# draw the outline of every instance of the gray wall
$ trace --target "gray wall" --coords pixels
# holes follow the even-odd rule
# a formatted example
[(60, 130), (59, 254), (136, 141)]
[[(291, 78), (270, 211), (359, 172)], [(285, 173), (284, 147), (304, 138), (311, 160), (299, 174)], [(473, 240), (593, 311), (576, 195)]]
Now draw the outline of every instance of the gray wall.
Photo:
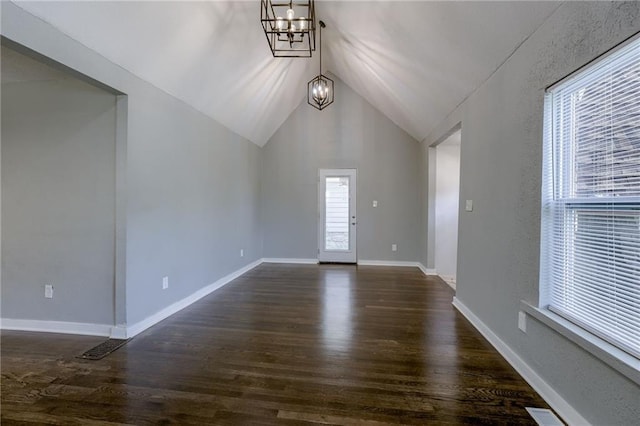
[(420, 191), (422, 211), (421, 224), (420, 262), (427, 268), (435, 271), (435, 226), (436, 184), (436, 162), (437, 156), (435, 147), (429, 147), (426, 143), (422, 143), (421, 148), (420, 157), (421, 171), (420, 175), (421, 183)]
[[(378, 111), (336, 77), (335, 82), (336, 103), (320, 112), (303, 101), (263, 148), (263, 181), (264, 257), (317, 259), (317, 181), (319, 168), (357, 168), (358, 260), (419, 261), (420, 199), (419, 186), (420, 144)], [(395, 243), (399, 246), (397, 252), (392, 252), (390, 246)], [(372, 200), (378, 200), (378, 207), (372, 208)]]
[[(424, 166), (432, 164), (427, 148), (459, 123), (463, 125), (460, 200), (474, 199), (474, 212), (461, 212), (457, 297), (584, 416), (596, 424), (635, 424), (640, 416), (639, 387), (530, 317), (526, 335), (516, 328), (520, 300), (537, 303), (538, 293), (542, 107), (544, 88), (640, 29), (640, 3), (567, 2), (474, 94), (455, 111), (422, 144), (422, 158), (417, 143), (338, 80), (336, 103), (321, 113), (302, 103), (262, 151), (203, 115), (130, 74), (8, 2), (2, 2), (3, 34), (129, 95), (126, 177), (126, 243), (127, 321), (132, 324), (263, 255), (260, 223), (264, 224), (264, 257), (316, 258), (317, 168), (322, 167), (358, 167), (359, 259), (430, 261), (433, 254), (427, 250), (426, 187), (432, 183)], [(163, 275), (170, 277), (170, 289), (160, 290)], [(398, 243), (398, 253), (390, 252), (391, 243)], [(370, 206), (375, 198), (381, 203), (376, 210)], [(239, 258), (238, 249), (245, 248), (245, 258)], [(262, 180), (262, 210), (258, 208)]]
[[(215, 121), (131, 74), (9, 2), (2, 2), (2, 35), (128, 95), (128, 113), (126, 117), (126, 161), (119, 173), (120, 191), (115, 198), (125, 194), (124, 219), (126, 223), (126, 323), (132, 325), (238, 269), (262, 257), (262, 235), (260, 223), (260, 148), (227, 129)], [(169, 289), (162, 290), (162, 276), (169, 276)], [(36, 313), (30, 312), (22, 316), (32, 318)], [(246, 256), (241, 258), (239, 252), (242, 247)]]
[[(114, 305), (115, 153), (115, 96), (75, 79), (56, 81), (37, 81), (2, 84), (2, 298), (2, 315), (6, 318), (48, 320), (113, 324)], [(54, 285), (54, 299), (44, 299), (44, 284)]]
[(462, 121), (461, 178), (461, 200), (474, 199), (474, 212), (460, 212), (457, 297), (501, 339), (515, 351), (549, 384), (588, 420), (596, 424), (637, 424), (640, 417), (640, 387), (545, 326), (529, 317), (526, 335), (517, 329), (519, 302), (524, 300), (536, 305), (538, 300), (540, 237), (540, 206), (543, 112), (543, 97), (545, 88), (617, 44), (640, 29), (640, 3), (596, 2), (566, 2), (510, 57), (498, 71), (440, 125), (425, 142), (426, 147)]
[[(259, 218), (259, 200), (260, 148), (223, 128), (212, 120), (187, 109), (184, 105), (155, 90), (148, 90), (141, 96), (129, 96), (128, 204), (127, 227), (127, 302), (130, 322), (135, 322), (173, 302), (262, 257)], [(161, 290), (162, 276), (169, 276), (169, 290)], [(240, 249), (244, 249), (245, 257), (240, 258)]]

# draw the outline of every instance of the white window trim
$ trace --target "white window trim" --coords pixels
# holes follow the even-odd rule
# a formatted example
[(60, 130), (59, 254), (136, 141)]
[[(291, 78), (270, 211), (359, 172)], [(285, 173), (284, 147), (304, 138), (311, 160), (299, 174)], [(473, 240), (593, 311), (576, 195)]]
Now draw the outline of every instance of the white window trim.
[(522, 311), (550, 328), (577, 345), (601, 361), (617, 371), (639, 386), (640, 384), (640, 360), (602, 339), (545, 308), (538, 308), (525, 301), (521, 301), (520, 307)]
[[(543, 269), (541, 266), (539, 285), (540, 297), (536, 306), (522, 299), (519, 309), (540, 323), (545, 325), (584, 350), (634, 383), (640, 386), (640, 359), (559, 315), (548, 309), (548, 296), (545, 292), (545, 286), (549, 284), (542, 279)], [(548, 143), (547, 138), (552, 137), (549, 133), (551, 129), (550, 124), (551, 103), (548, 97), (551, 92), (566, 81), (582, 71), (599, 63), (628, 45), (637, 42), (640, 37), (640, 33), (636, 33), (623, 42), (546, 88), (544, 111), (544, 144)], [(546, 185), (553, 185), (553, 177), (545, 176), (546, 169), (543, 169), (543, 191), (548, 189)], [(545, 250), (546, 240), (545, 231), (541, 227), (541, 254)], [(627, 197), (628, 202), (637, 202), (639, 197)], [(572, 199), (571, 203), (584, 201), (580, 199)], [(589, 199), (590, 204), (601, 201)]]

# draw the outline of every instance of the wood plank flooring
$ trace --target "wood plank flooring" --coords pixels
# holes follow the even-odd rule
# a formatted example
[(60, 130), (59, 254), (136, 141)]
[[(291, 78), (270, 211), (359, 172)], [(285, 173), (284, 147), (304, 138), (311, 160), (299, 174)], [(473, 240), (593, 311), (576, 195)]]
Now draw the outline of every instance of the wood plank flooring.
[(525, 410), (524, 406), (548, 407), (544, 402), (451, 305), (453, 291), (437, 277), (425, 277), (418, 269), (343, 265), (297, 265), (263, 264), (214, 293), (132, 339), (129, 343), (100, 361), (87, 361), (74, 358), (105, 339), (97, 337), (3, 331), (1, 338), (1, 419), (3, 425), (24, 424), (98, 425), (117, 424), (177, 424), (282, 425), (319, 424), (363, 425), (414, 424), (535, 424)]

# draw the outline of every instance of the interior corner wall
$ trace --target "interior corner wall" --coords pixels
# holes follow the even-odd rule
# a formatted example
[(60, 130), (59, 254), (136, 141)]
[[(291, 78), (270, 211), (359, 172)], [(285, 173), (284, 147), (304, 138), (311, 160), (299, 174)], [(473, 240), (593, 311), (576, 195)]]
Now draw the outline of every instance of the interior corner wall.
[[(263, 166), (262, 179), (263, 191), (264, 257), (317, 259), (318, 199), (318, 169), (323, 168), (357, 168), (357, 256), (359, 260), (398, 261), (418, 261), (420, 257), (420, 172), (419, 143), (337, 78), (332, 77), (335, 81), (335, 103), (320, 112), (303, 101), (263, 148)], [(391, 250), (392, 244), (397, 244), (397, 252)], [(372, 207), (373, 200), (378, 200), (378, 207)]]
[(421, 241), (421, 254), (420, 261), (428, 269), (435, 270), (435, 238), (436, 232), (435, 228), (436, 182), (436, 158), (436, 148), (430, 146), (423, 141), (420, 146), (421, 182), (422, 215), (421, 220), (422, 224)]
[[(134, 325), (220, 279), (262, 258), (262, 235), (260, 212), (261, 149), (210, 118), (116, 65), (10, 2), (2, 2), (2, 35), (7, 38), (127, 95), (127, 111), (126, 182), (121, 183), (126, 195), (126, 314), (128, 326)], [(162, 290), (162, 278), (169, 277), (169, 289)], [(244, 257), (240, 257), (240, 249), (244, 249)]]
[(517, 326), (521, 299), (537, 306), (539, 279), (541, 178), (542, 174), (543, 99), (546, 88), (631, 36), (640, 29), (640, 2), (564, 2), (548, 19), (483, 85), (451, 114), (424, 142), (428, 147), (458, 122), (464, 127), (461, 149), (461, 198), (474, 200), (473, 212), (460, 212), (457, 290), (457, 298), (586, 420), (594, 424), (621, 425), (637, 424), (640, 414), (640, 387), (636, 384), (546, 326), (529, 317), (525, 334)]
[[(2, 314), (4, 318), (114, 324), (114, 283), (115, 175), (115, 140), (116, 96), (74, 78), (55, 81), (31, 81), (2, 84), (2, 255)], [(54, 286), (53, 299), (44, 298), (44, 288), (46, 284)]]

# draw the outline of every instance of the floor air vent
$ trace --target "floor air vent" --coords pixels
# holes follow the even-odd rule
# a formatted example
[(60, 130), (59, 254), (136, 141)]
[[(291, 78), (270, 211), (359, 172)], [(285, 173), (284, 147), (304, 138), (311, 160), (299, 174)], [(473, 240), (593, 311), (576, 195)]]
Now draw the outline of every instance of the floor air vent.
[(125, 344), (129, 340), (125, 339), (109, 339), (104, 342), (85, 352), (77, 357), (78, 358), (90, 360), (98, 360), (103, 358), (109, 354), (116, 350)]
[(564, 426), (564, 424), (551, 410), (539, 408), (525, 407), (527, 411), (536, 422), (540, 426)]

